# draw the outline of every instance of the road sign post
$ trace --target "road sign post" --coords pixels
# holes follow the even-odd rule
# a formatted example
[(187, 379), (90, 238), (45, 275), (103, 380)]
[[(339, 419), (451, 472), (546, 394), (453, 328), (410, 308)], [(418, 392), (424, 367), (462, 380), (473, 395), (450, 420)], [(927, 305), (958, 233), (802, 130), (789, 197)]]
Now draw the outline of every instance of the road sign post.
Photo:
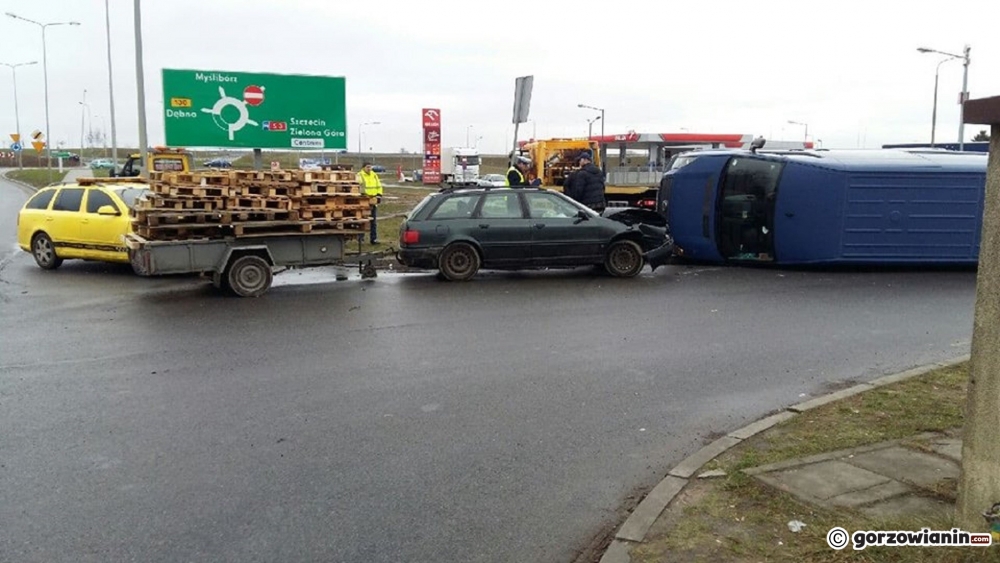
[(166, 145), (180, 147), (227, 147), (257, 149), (347, 149), (345, 79), (341, 77), (244, 73), (240, 72), (163, 69), (164, 114)]
[(533, 86), (533, 76), (525, 76), (516, 78), (512, 123), (515, 124), (514, 137), (514, 142), (510, 160), (510, 166), (514, 165), (514, 156), (517, 151), (518, 141), (519, 124), (528, 121), (528, 117), (530, 108), (530, 102)]

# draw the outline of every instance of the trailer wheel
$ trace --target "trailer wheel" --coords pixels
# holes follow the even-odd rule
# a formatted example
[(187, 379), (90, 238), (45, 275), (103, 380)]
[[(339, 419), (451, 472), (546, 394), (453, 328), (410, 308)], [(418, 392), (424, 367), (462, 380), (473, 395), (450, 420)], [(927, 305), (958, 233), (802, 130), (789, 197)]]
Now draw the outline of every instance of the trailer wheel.
[(229, 267), (224, 280), (232, 292), (241, 297), (258, 297), (267, 291), (271, 285), (273, 278), (273, 274), (270, 266), (267, 261), (257, 255), (245, 255), (235, 260)]
[(464, 281), (473, 277), (477, 272), (480, 266), (480, 259), (477, 250), (468, 243), (457, 242), (449, 245), (443, 250), (439, 257), (439, 266), (440, 272), (448, 281)]
[(618, 277), (633, 277), (639, 274), (644, 265), (644, 260), (641, 249), (637, 243), (629, 240), (620, 240), (613, 243), (608, 250), (604, 265), (607, 272), (613, 276)]

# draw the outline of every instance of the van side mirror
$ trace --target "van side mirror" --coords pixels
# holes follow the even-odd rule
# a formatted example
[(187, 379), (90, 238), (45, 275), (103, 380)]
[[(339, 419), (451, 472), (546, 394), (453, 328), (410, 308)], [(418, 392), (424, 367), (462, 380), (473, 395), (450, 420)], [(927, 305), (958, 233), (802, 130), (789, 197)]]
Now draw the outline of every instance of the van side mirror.
[(105, 216), (117, 216), (121, 214), (117, 209), (110, 205), (105, 205), (100, 207), (99, 207), (97, 211), (98, 215)]

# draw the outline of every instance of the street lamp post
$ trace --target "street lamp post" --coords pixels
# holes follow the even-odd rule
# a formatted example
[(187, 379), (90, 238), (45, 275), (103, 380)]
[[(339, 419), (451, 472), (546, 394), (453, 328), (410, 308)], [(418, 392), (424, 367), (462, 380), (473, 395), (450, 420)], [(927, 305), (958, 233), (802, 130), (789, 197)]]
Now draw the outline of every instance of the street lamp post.
[[(140, 0), (134, 0), (135, 51), (137, 92), (138, 117), (140, 152), (140, 175), (148, 178), (148, 148), (146, 119), (144, 78), (142, 44)], [(255, 157), (259, 170), (260, 151), (255, 149)]]
[(32, 62), (9, 64), (11, 63), (0, 63), (7, 67), (11, 68), (13, 81), (16, 128), (15, 132), (18, 138), (17, 142), (22, 145), (22, 150), (18, 152), (18, 167), (23, 169), (23, 141), (20, 137), (21, 132), (20, 128), (17, 90), (16, 73), (16, 68), (22, 66), (36, 65), (38, 61), (30, 61)]
[[(605, 126), (605, 109), (599, 108), (583, 104), (578, 104), (578, 108), (589, 109), (600, 112), (601, 132), (601, 143), (604, 144)], [(606, 172), (607, 165), (606, 161), (605, 154), (600, 154), (602, 172)]]
[(579, 108), (589, 109), (601, 112), (600, 120), (601, 122), (601, 137), (604, 138), (604, 125), (605, 121), (604, 119), (605, 111), (604, 109), (582, 104), (578, 104)]
[(86, 95), (87, 91), (85, 88), (83, 91), (83, 100), (78, 103), (81, 105), (81, 115), (80, 156), (82, 161), (84, 157), (84, 151), (85, 143), (84, 145), (85, 119), (86, 115), (85, 110), (89, 110), (89, 106), (86, 102)]
[(42, 31), (43, 55), (44, 95), (46, 130), (46, 154), (48, 174), (48, 181), (52, 182), (51, 159), (51, 143), (49, 121), (49, 103), (48, 99), (47, 66), (46, 28), (50, 26), (66, 25), (79, 26), (80, 24), (74, 21), (64, 22), (56, 22), (42, 23), (7, 12), (6, 15), (12, 18), (24, 21), (39, 26)]
[[(938, 70), (941, 64), (953, 59), (962, 59), (964, 68), (962, 90), (960, 96), (959, 150), (964, 151), (964, 102), (968, 97), (967, 86), (968, 88), (968, 70), (970, 62), (970, 56), (971, 46), (965, 45), (962, 56), (951, 53), (923, 47), (917, 48), (917, 51), (924, 54), (933, 53), (947, 56), (948, 58), (938, 64)], [(934, 143), (934, 131), (936, 124), (937, 88), (938, 76), (936, 71), (935, 78), (935, 86), (934, 107), (932, 129), (932, 147)]]
[(791, 124), (797, 125), (804, 126), (805, 131), (804, 134), (804, 146), (808, 141), (808, 124), (800, 122), (789, 120), (788, 123)]
[(601, 120), (601, 116), (596, 116), (595, 118), (589, 119), (587, 120), (588, 124), (588, 139), (589, 141), (592, 137), (592, 127), (594, 123), (595, 122)]
[(117, 164), (117, 149), (116, 128), (113, 87), (111, 48), (110, 20), (109, 9), (109, 0), (105, 0), (107, 45), (108, 67), (109, 92), (110, 104), (111, 133), (112, 151), (112, 162)]
[(470, 140), (470, 131), (475, 127), (471, 125), (470, 125), (468, 126), (467, 127), (467, 132), (466, 147), (471, 147)]
[(363, 154), (362, 138), (363, 132), (363, 127), (370, 125), (382, 125), (377, 121), (375, 122), (366, 122), (359, 125), (358, 130), (358, 140), (359, 154)]

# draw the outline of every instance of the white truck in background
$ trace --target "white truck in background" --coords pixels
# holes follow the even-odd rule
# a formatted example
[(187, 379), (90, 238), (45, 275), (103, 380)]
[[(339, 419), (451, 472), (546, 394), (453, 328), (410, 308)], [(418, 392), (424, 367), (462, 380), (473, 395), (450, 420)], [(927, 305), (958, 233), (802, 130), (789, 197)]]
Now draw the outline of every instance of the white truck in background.
[(480, 169), (481, 159), (478, 149), (472, 148), (459, 148), (443, 148), (441, 158), (441, 172), (442, 184), (449, 185), (476, 186), (480, 178)]

